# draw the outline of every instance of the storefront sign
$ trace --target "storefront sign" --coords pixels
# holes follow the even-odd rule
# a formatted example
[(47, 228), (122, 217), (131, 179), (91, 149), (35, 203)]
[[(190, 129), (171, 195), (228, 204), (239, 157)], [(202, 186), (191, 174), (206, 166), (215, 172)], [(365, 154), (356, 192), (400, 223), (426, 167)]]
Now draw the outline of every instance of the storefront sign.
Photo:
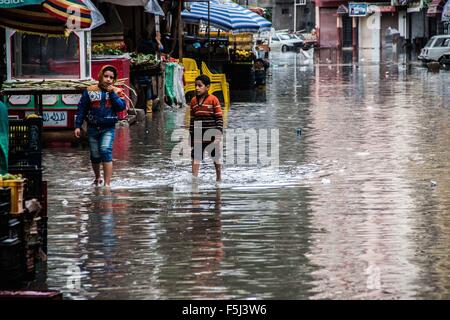
[(66, 94), (62, 96), (62, 100), (65, 105), (78, 105), (79, 102), (81, 98), (81, 95), (79, 94)]
[(57, 95), (43, 95), (42, 97), (43, 101), (43, 105), (49, 106), (54, 105), (57, 103), (58, 97)]
[[(43, 118), (43, 123), (44, 127), (67, 127), (68, 123), (67, 118), (67, 111), (44, 111)], [(30, 114), (32, 114), (35, 112), (26, 112), (26, 116)]]
[(31, 96), (29, 95), (11, 95), (8, 100), (11, 105), (28, 105), (31, 100)]
[(349, 11), (348, 7), (343, 4), (339, 6), (337, 12), (337, 14), (348, 14), (349, 12)]
[(379, 12), (380, 13), (395, 13), (396, 11), (396, 7), (394, 6), (386, 6), (370, 5), (369, 8), (368, 12), (371, 13), (375, 13)]
[(365, 3), (349, 3), (349, 16), (352, 17), (363, 17), (367, 16), (368, 12), (368, 5)]
[(13, 8), (28, 5), (38, 5), (42, 3), (44, 1), (40, 0), (0, 0), (0, 8)]

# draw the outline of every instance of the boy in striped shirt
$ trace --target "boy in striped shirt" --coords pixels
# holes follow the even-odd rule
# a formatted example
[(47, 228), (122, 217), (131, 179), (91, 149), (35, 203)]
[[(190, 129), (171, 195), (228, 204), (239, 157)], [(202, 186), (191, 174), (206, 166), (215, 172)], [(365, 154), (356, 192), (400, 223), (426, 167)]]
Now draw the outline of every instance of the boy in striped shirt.
[(195, 84), (196, 92), (196, 96), (192, 98), (190, 106), (190, 130), (192, 153), (191, 151), (192, 163), (192, 172), (194, 177), (198, 177), (201, 161), (206, 150), (214, 161), (216, 173), (216, 181), (221, 182), (221, 146), (220, 142), (222, 137), (223, 125), (222, 111), (219, 100), (213, 95), (208, 94), (210, 83), (209, 77), (205, 75), (201, 75), (196, 78)]

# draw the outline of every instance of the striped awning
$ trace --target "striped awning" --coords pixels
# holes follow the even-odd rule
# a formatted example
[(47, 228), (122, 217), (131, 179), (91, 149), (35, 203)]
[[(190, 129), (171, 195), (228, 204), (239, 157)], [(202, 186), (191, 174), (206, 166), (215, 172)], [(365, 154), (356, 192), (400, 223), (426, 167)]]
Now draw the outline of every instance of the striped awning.
[(89, 28), (92, 22), (91, 11), (83, 2), (82, 0), (46, 0), (42, 5), (45, 11), (56, 18), (66, 23), (67, 27), (70, 29), (82, 29)]
[(9, 9), (0, 9), (0, 26), (14, 29), (23, 32), (34, 34), (54, 36), (63, 36), (65, 31), (65, 23), (55, 18), (43, 10), (42, 6), (39, 5), (35, 6), (31, 6)]
[(82, 0), (42, 0), (40, 5), (30, 5), (24, 6), (18, 5), (22, 2), (17, 2), (17, 6), (6, 8), (0, 7), (0, 26), (11, 28), (25, 33), (55, 36), (64, 36), (66, 29), (80, 29), (89, 28), (92, 22), (91, 13), (88, 7), (84, 4)]
[[(264, 18), (253, 12), (228, 0), (212, 0), (210, 3), (210, 24), (215, 27), (226, 31), (230, 31), (234, 33), (256, 33), (260, 31), (265, 31), (270, 30), (272, 24)], [(200, 22), (208, 23), (208, 2), (192, 2), (190, 11), (184, 10), (182, 13), (182, 20), (186, 23), (198, 24)]]

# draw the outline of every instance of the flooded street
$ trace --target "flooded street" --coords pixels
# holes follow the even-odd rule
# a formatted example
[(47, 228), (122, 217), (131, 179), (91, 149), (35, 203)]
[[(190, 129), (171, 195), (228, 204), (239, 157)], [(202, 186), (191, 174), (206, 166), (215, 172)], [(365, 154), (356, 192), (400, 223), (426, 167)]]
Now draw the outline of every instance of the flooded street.
[(355, 64), (347, 61), (332, 62), (324, 58), (314, 64), (307, 64), (298, 53), (274, 54), (266, 88), (242, 93), (232, 92), (232, 105), (224, 111), (225, 126), (230, 129), (279, 129), (279, 170), (268, 167), (225, 165), (222, 185), (216, 188), (214, 166), (209, 160), (202, 165), (198, 187), (191, 184), (191, 166), (174, 164), (170, 156), (177, 142), (170, 139), (174, 130), (186, 126), (186, 109), (170, 110), (149, 117), (146, 122), (117, 130), (114, 151), (114, 172), (111, 190), (91, 187), (92, 175), (87, 147), (50, 147), (44, 150), (44, 178), (48, 181), (49, 207), (47, 287), (62, 291), (66, 299), (402, 299), (415, 298), (450, 299), (450, 78), (448, 72), (432, 73), (417, 65), (404, 64), (401, 57), (396, 62), (373, 63), (367, 58)]

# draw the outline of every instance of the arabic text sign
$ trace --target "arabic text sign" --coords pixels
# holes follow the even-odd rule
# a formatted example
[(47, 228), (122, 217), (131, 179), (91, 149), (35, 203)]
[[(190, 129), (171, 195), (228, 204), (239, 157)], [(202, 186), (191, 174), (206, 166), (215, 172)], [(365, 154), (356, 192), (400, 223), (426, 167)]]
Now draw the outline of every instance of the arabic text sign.
[(365, 3), (349, 3), (349, 16), (352, 17), (363, 17), (367, 16), (368, 12), (368, 5)]
[[(61, 128), (67, 127), (68, 124), (67, 119), (67, 111), (44, 111), (43, 117), (43, 121), (44, 127), (63, 127)], [(34, 113), (32, 112), (27, 112), (27, 114), (26, 115)]]

